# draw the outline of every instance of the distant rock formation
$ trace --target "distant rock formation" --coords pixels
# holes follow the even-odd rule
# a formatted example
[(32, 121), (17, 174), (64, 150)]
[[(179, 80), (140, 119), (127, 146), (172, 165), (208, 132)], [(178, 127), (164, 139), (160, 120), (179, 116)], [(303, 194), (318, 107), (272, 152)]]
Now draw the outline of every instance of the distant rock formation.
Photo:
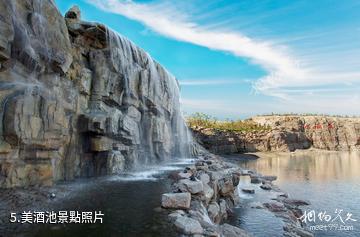
[(144, 51), (126, 39), (116, 34), (101, 24), (82, 21), (80, 10), (74, 6), (63, 18), (52, 0), (0, 0), (0, 182), (0, 187), (10, 187), (34, 185), (51, 185), (55, 181), (123, 172), (125, 168), (161, 160), (173, 155), (179, 155), (189, 150), (188, 134), (179, 110), (179, 89), (176, 79)]
[(360, 149), (360, 118), (325, 117), (323, 116), (257, 116), (250, 119), (255, 122), (262, 125), (270, 126), (270, 130), (247, 132), (230, 132), (216, 131), (212, 129), (202, 128), (198, 128), (193, 130), (196, 138), (205, 148), (214, 153), (221, 154), (243, 152), (270, 151), (294, 151), (297, 149), (306, 149), (313, 148), (326, 150), (341, 151), (356, 150)]

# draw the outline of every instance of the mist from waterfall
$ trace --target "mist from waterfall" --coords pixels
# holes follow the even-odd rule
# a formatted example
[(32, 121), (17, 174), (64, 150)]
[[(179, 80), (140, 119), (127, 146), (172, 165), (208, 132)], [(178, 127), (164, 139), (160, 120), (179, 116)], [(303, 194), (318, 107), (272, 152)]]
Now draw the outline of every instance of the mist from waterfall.
[[(165, 121), (164, 127), (158, 128), (164, 131), (169, 137), (164, 139), (171, 139), (171, 146), (168, 154), (164, 153), (161, 155), (164, 157), (155, 157), (158, 161), (170, 159), (169, 157), (187, 158), (192, 157), (192, 151), (193, 141), (191, 133), (186, 125), (180, 109), (180, 90), (178, 80), (159, 64), (150, 57), (150, 55), (140, 48), (136, 46), (129, 40), (107, 28), (107, 39), (109, 46), (109, 54), (112, 64), (113, 69), (118, 73), (122, 75), (124, 82), (124, 101), (133, 96), (129, 92), (133, 82), (127, 75), (131, 75), (136, 74), (126, 62), (130, 61), (132, 65), (136, 65), (136, 68), (141, 71), (139, 75), (140, 84), (139, 88), (140, 98), (144, 105), (149, 103), (148, 98), (152, 98), (152, 103), (165, 105), (164, 111), (168, 113), (169, 120)], [(145, 164), (153, 163), (151, 155), (159, 148), (156, 139), (152, 138), (153, 134), (144, 131), (144, 128), (149, 127), (150, 119), (147, 122), (147, 114), (143, 113), (141, 122), (145, 125), (140, 128), (140, 132), (143, 136), (142, 144), (145, 148), (143, 153), (146, 157)], [(137, 166), (141, 166), (145, 163), (138, 163)], [(166, 100), (165, 104), (162, 102)]]
[[(180, 109), (180, 89), (176, 78), (172, 75), (147, 53), (127, 39), (101, 24), (81, 20), (79, 9), (73, 8), (72, 16), (78, 14), (79, 18), (62, 17), (51, 1), (33, 0), (24, 8), (19, 1), (9, 1), (3, 3), (5, 19), (4, 30), (8, 47), (0, 66), (1, 79), (0, 84), (0, 120), (0, 146), (4, 151), (2, 156), (11, 161), (12, 169), (20, 171), (3, 175), (4, 185), (30, 185), (40, 183), (50, 184), (54, 182), (79, 178), (139, 172), (139, 177), (150, 175), (169, 169), (178, 169), (171, 164), (182, 159), (192, 157), (193, 141)], [(32, 168), (23, 172), (32, 179), (25, 179), (19, 176), (24, 163)], [(40, 167), (48, 172), (38, 171)]]

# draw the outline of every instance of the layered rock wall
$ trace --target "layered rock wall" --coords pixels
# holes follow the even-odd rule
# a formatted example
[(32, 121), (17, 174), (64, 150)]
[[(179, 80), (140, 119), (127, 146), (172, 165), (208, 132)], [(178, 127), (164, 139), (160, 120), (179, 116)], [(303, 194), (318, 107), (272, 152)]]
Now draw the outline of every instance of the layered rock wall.
[(306, 149), (313, 148), (326, 150), (341, 151), (357, 150), (360, 149), (360, 118), (324, 117), (326, 116), (258, 116), (250, 119), (258, 124), (270, 127), (270, 129), (264, 129), (263, 131), (243, 132), (232, 132), (216, 131), (212, 129), (200, 128), (193, 129), (196, 138), (203, 146), (212, 152), (219, 154), (243, 152), (272, 151), (293, 151), (297, 149)]
[(124, 169), (161, 160), (174, 155), (185, 155), (188, 150), (187, 133), (179, 109), (179, 89), (176, 79), (146, 53), (128, 40), (116, 34), (101, 24), (81, 21), (79, 8), (74, 7), (63, 18), (52, 0), (0, 0), (0, 173), (0, 187), (9, 187), (35, 185), (50, 185), (55, 181), (122, 172)]

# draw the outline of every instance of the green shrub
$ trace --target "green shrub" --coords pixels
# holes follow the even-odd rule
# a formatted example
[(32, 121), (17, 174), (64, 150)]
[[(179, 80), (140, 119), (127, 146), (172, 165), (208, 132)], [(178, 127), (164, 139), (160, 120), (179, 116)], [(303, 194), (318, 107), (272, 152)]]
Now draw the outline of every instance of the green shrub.
[(259, 116), (316, 116), (329, 117), (346, 118), (359, 118), (360, 116), (358, 115), (341, 115), (333, 114), (315, 113), (275, 113), (271, 112), (273, 113), (263, 114)]
[(263, 126), (256, 123), (251, 120), (233, 120), (227, 119), (224, 121), (217, 120), (216, 118), (206, 114), (202, 113), (194, 113), (186, 118), (186, 119), (188, 126), (194, 129), (205, 128), (210, 128), (215, 130), (224, 131), (243, 132), (254, 131), (269, 130), (270, 128), (271, 127), (265, 126)]

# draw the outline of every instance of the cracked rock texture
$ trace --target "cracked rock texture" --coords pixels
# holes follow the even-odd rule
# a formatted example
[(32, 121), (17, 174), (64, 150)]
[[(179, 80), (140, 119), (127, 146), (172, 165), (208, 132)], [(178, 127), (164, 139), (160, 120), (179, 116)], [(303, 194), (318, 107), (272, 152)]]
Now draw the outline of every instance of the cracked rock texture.
[(117, 173), (140, 164), (145, 165), (188, 150), (187, 133), (179, 109), (179, 89), (176, 79), (144, 51), (123, 37), (116, 34), (101, 24), (82, 21), (80, 10), (76, 7), (71, 8), (64, 18), (59, 12), (53, 0), (0, 0), (0, 173), (0, 187), (10, 187), (36, 185), (52, 185), (55, 181)]
[(162, 197), (162, 207), (171, 210), (169, 217), (170, 221), (173, 222), (180, 236), (219, 236), (229, 237), (231, 236), (247, 237), (252, 236), (240, 228), (223, 223), (233, 212), (233, 208), (239, 204), (240, 199), (237, 192), (237, 187), (239, 183), (241, 174), (243, 176), (243, 170), (235, 165), (223, 161), (222, 158), (207, 152), (199, 149), (198, 158), (195, 164), (187, 167), (183, 171), (174, 173), (171, 177), (173, 180), (173, 193), (165, 193)]
[(322, 116), (293, 116), (257, 116), (250, 119), (255, 122), (262, 125), (269, 126), (269, 130), (246, 132), (236, 132), (218, 131), (208, 128), (192, 128), (195, 136), (198, 142), (211, 152), (218, 154), (226, 154), (242, 152), (290, 151), (294, 151), (298, 149), (307, 149), (312, 148), (326, 150), (339, 151), (360, 150), (360, 118), (353, 118)]

